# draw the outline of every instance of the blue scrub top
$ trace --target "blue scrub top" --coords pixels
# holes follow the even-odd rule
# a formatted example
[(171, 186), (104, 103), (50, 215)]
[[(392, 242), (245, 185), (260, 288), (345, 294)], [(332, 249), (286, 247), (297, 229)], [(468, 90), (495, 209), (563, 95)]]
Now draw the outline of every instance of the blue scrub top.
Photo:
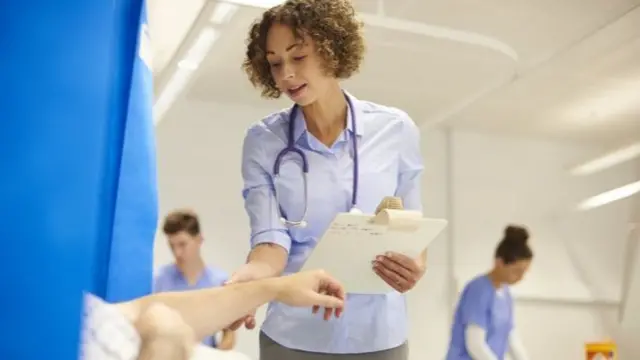
[[(406, 209), (421, 211), (421, 177), (424, 168), (421, 153), (419, 128), (406, 113), (398, 109), (360, 100), (348, 94), (354, 109), (356, 128), (352, 126), (351, 112), (348, 112), (347, 127), (332, 146), (325, 146), (307, 130), (302, 110), (297, 112), (293, 137), (296, 145), (306, 156), (309, 164), (307, 226), (303, 228), (286, 228), (280, 220), (276, 206), (280, 206), (285, 216), (292, 220), (300, 220), (304, 211), (304, 190), (300, 156), (290, 152), (282, 158), (278, 181), (274, 179), (273, 168), (276, 156), (287, 145), (290, 109), (274, 113), (252, 126), (245, 136), (242, 159), (243, 194), (251, 228), (251, 247), (264, 243), (275, 243), (289, 251), (285, 274), (298, 272), (320, 238), (338, 213), (350, 211), (353, 188), (353, 140), (357, 138), (359, 167), (357, 208), (365, 213), (374, 213), (381, 200), (387, 196), (401, 197)], [(394, 291), (386, 294), (347, 294), (346, 309), (343, 316), (326, 321), (305, 308), (296, 308), (275, 302), (270, 304), (262, 329), (271, 339), (288, 348), (312, 352), (339, 354), (365, 353), (395, 348), (407, 341), (408, 331), (406, 300), (402, 294)], [(276, 204), (274, 191), (278, 192), (280, 204)]]
[[(170, 264), (161, 268), (155, 279), (153, 289), (154, 293), (155, 292), (185, 291), (223, 286), (229, 277), (227, 273), (220, 269), (212, 267), (206, 267), (204, 272), (194, 285), (189, 285), (181, 272), (175, 264)], [(215, 347), (216, 343), (215, 336), (211, 336), (203, 339), (203, 344), (208, 346)]]
[(513, 299), (508, 286), (497, 289), (486, 274), (475, 278), (466, 285), (459, 300), (452, 329), (451, 340), (446, 360), (473, 360), (466, 349), (465, 333), (468, 326), (475, 325), (483, 328), (486, 332), (486, 343), (499, 360), (504, 360), (508, 347), (508, 339), (514, 325), (513, 316)]

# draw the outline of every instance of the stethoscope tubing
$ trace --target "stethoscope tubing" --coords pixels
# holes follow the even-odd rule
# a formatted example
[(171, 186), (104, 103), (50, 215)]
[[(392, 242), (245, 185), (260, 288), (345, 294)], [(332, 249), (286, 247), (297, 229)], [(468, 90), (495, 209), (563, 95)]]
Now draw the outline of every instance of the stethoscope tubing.
[[(303, 151), (295, 146), (294, 133), (295, 135), (295, 118), (299, 110), (298, 105), (294, 105), (290, 110), (289, 117), (287, 146), (277, 154), (273, 167), (274, 179), (274, 190), (277, 210), (281, 220), (286, 226), (299, 227), (307, 227), (306, 218), (308, 210), (308, 180), (309, 166), (307, 158)], [(302, 170), (304, 193), (304, 205), (303, 214), (300, 220), (289, 220), (282, 215), (282, 211), (275, 183), (280, 174), (280, 167), (284, 156), (291, 152), (297, 154), (300, 158), (302, 162)], [(358, 147), (356, 132), (356, 121), (354, 107), (349, 97), (345, 94), (350, 113), (353, 133), (352, 139), (353, 153), (353, 177), (352, 192), (351, 211), (357, 208), (358, 182), (359, 170)]]

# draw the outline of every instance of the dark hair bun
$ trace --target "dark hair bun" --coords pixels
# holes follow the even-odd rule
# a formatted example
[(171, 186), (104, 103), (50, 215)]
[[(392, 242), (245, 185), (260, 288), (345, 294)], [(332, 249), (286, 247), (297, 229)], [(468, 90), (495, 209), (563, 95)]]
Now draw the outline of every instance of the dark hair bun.
[(509, 225), (504, 232), (504, 240), (509, 242), (516, 243), (526, 244), (529, 238), (529, 234), (526, 228), (519, 226), (513, 225)]

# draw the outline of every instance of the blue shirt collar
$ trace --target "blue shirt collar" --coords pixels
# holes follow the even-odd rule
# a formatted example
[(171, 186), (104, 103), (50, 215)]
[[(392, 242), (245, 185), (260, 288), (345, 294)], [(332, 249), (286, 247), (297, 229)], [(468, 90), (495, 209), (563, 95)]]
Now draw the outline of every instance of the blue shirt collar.
[[(183, 274), (177, 266), (177, 264), (173, 263), (172, 265), (173, 279), (179, 281), (184, 282), (186, 285), (187, 281)], [(196, 282), (197, 285), (199, 283), (205, 279), (210, 279), (212, 275), (211, 269), (205, 266), (205, 267)]]
[[(361, 137), (364, 133), (362, 118), (363, 114), (361, 107), (359, 105), (359, 100), (346, 91), (343, 91), (349, 100), (348, 106), (352, 106), (354, 107), (353, 111), (349, 108), (347, 112), (347, 129), (352, 135), (354, 133), (352, 117), (352, 113), (355, 114), (356, 136)], [(294, 124), (294, 141), (298, 141), (302, 135), (307, 132), (306, 122), (304, 120), (304, 116), (301, 110), (299, 108), (295, 115)], [(290, 115), (293, 107), (286, 113)]]

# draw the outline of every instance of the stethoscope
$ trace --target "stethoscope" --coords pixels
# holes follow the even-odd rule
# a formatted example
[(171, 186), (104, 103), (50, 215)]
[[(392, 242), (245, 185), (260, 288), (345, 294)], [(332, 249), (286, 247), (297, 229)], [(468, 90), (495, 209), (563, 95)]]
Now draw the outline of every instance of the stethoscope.
[[(289, 116), (288, 139), (287, 146), (279, 152), (274, 163), (274, 180), (275, 198), (277, 205), (277, 210), (281, 221), (284, 225), (294, 227), (307, 227), (306, 219), (308, 207), (308, 177), (309, 167), (307, 158), (303, 151), (296, 147), (294, 139), (295, 129), (295, 120), (298, 109), (298, 105), (294, 105), (291, 109)], [(279, 203), (278, 192), (275, 185), (278, 178), (281, 163), (284, 156), (291, 152), (299, 155), (302, 161), (302, 171), (304, 194), (304, 205), (302, 217), (296, 221), (287, 219), (283, 216)], [(352, 189), (351, 212), (359, 212), (357, 207), (358, 174), (359, 164), (358, 159), (357, 140), (356, 135), (352, 136), (353, 156), (353, 182)], [(355, 113), (353, 105), (350, 99), (345, 95), (349, 107), (353, 134), (356, 134), (356, 128)]]

